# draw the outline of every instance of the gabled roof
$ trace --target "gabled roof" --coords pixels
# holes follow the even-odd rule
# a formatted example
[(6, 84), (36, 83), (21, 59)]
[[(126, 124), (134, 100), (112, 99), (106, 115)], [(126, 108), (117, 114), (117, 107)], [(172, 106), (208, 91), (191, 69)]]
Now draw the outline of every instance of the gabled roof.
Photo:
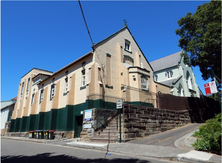
[(50, 73), (54, 73), (50, 71), (37, 68), (32, 68), (31, 70), (21, 77), (22, 78), (30, 72), (35, 69), (37, 70), (44, 71)]
[(153, 72), (154, 71), (151, 65), (144, 54), (140, 47), (136, 41), (132, 34), (127, 26), (124, 26), (123, 28), (111, 35), (99, 42), (95, 44), (94, 43), (93, 50), (94, 48), (94, 47), (98, 46), (103, 43), (114, 37), (120, 33), (121, 32), (125, 30), (126, 29), (127, 29), (134, 41), (144, 57), (151, 68)]
[(175, 66), (177, 66), (181, 59), (181, 56), (180, 55), (182, 51), (175, 53), (170, 55), (154, 61), (150, 62), (151, 65), (154, 70), (154, 71), (158, 71), (161, 70)]
[(16, 100), (10, 100), (6, 101), (1, 101), (1, 110), (12, 105), (16, 103)]

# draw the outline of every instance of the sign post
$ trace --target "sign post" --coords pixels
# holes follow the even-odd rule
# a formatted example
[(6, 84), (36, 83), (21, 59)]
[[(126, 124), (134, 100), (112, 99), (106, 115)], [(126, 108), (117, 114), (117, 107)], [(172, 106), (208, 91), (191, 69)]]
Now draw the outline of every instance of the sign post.
[(122, 99), (118, 99), (116, 105), (116, 106), (119, 111), (119, 141), (121, 144), (121, 115), (122, 103)]

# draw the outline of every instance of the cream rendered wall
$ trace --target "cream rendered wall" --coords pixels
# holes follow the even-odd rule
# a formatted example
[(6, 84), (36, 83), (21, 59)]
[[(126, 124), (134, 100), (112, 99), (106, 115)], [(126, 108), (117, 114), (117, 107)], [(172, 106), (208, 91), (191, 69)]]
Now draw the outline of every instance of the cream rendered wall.
[[(113, 86), (113, 89), (106, 88), (105, 90), (105, 94), (107, 95), (121, 98), (122, 94), (121, 89), (121, 84), (128, 85), (132, 83), (132, 86), (134, 86), (138, 88), (138, 82), (137, 84), (132, 81), (130, 83), (129, 78), (131, 81), (131, 77), (128, 77), (128, 73), (127, 67), (123, 65), (122, 61), (123, 61), (124, 54), (125, 55), (129, 56), (134, 59), (134, 66), (140, 66), (139, 61), (139, 54), (141, 57), (141, 62), (143, 63), (143, 67), (150, 71), (150, 78), (149, 76), (150, 85), (148, 86), (153, 87), (153, 74), (152, 70), (150, 66), (147, 62), (145, 58), (132, 37), (127, 28), (125, 28), (125, 29), (113, 37), (95, 46), (94, 59), (96, 63), (97, 63), (106, 70), (106, 61), (107, 53), (111, 55), (111, 86)], [(132, 53), (129, 52), (124, 50), (125, 46), (125, 39), (129, 40), (131, 44), (130, 43)], [(105, 74), (104, 81), (104, 86), (106, 83), (106, 75), (107, 77), (106, 71), (102, 72)], [(123, 73), (122, 77), (121, 73)], [(151, 92), (153, 89), (151, 88)]]
[[(68, 77), (68, 90), (73, 89), (75, 89), (74, 94), (73, 96), (72, 94), (73, 99), (71, 99), (71, 103), (76, 105), (77, 104), (84, 103), (87, 97), (86, 92), (86, 88), (81, 90), (80, 89), (82, 81), (82, 71), (83, 69), (82, 64), (85, 60), (86, 64), (85, 63), (86, 78), (86, 83), (90, 81), (89, 76), (90, 78), (89, 71), (89, 70), (92, 65), (92, 56), (80, 61), (72, 66), (65, 69), (58, 73), (59, 74), (54, 75), (48, 79), (44, 82), (41, 83), (40, 88), (43, 83), (44, 85), (44, 90), (46, 90), (47, 88), (47, 92), (44, 91), (44, 97), (46, 97), (46, 105), (44, 111), (46, 112), (51, 110), (52, 108), (55, 109), (63, 108), (68, 104), (69, 100), (69, 96), (70, 90), (65, 96), (65, 78)], [(54, 83), (55, 84), (55, 94), (51, 101), (50, 99), (51, 89), (51, 85)], [(38, 111), (39, 113), (42, 104), (39, 104), (39, 101), (37, 105)], [(54, 105), (52, 104), (58, 101), (58, 105)], [(40, 90), (42, 89), (39, 89), (39, 97), (37, 98), (40, 98)], [(72, 88), (73, 83), (74, 81), (74, 88)], [(66, 76), (66, 71), (68, 71), (68, 73)], [(54, 78), (54, 82), (52, 81), (53, 77)], [(75, 78), (73, 82), (73, 80), (72, 78)], [(58, 98), (56, 99), (54, 101), (54, 98)]]
[[(24, 76), (21, 78), (21, 82), (20, 82), (18, 91), (17, 100), (15, 107), (15, 108), (12, 115), (12, 119), (19, 118), (20, 118), (23, 116), (29, 116), (31, 112), (32, 108), (33, 109), (31, 105), (31, 98), (33, 93), (37, 91), (38, 91), (38, 86), (33, 84), (32, 78), (40, 73), (49, 75), (53, 74), (51, 73), (50, 72), (37, 69), (35, 69), (35, 68), (30, 71)], [(27, 89), (28, 79), (30, 78), (29, 90), (27, 94)], [(24, 81), (23, 94), (21, 97), (21, 90), (22, 84)]]

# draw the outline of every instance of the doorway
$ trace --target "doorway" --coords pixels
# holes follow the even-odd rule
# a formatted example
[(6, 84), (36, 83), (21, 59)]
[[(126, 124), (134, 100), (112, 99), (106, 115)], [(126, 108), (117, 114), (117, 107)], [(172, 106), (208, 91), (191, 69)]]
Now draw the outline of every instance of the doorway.
[(79, 138), (80, 136), (80, 134), (82, 130), (83, 119), (83, 115), (79, 115), (81, 116), (75, 116), (75, 125), (74, 138)]

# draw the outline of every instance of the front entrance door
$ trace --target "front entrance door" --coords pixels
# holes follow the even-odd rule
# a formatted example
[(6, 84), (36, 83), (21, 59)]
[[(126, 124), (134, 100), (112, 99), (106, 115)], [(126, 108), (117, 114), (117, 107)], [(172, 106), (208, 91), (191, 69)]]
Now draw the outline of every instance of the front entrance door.
[(79, 115), (81, 116), (76, 116), (75, 119), (75, 125), (74, 138), (76, 138), (80, 137), (80, 134), (82, 130), (83, 119), (83, 115)]

